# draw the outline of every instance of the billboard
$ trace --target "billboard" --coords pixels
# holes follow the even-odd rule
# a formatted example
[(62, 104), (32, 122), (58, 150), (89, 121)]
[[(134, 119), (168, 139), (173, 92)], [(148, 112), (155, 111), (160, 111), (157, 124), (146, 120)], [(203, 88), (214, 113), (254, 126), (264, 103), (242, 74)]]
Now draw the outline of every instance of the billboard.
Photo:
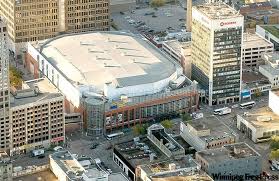
[(244, 98), (250, 98), (251, 96), (250, 90), (243, 90), (241, 93), (241, 97)]

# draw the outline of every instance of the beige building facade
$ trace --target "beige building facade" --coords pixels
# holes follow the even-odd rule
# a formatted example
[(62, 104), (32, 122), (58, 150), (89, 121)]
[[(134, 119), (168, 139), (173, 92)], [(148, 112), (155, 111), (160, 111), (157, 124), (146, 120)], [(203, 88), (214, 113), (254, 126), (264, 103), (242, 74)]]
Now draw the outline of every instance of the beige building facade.
[(55, 91), (54, 86), (45, 79), (37, 79), (31, 81), (27, 83), (28, 89), (20, 90), (16, 93), (12, 92), (13, 96), (13, 100), (11, 100), (11, 106), (10, 115), (12, 124), (11, 135), (12, 139), (11, 150), (11, 155), (26, 153), (34, 149), (41, 148), (46, 148), (52, 145), (56, 145), (64, 142), (65, 136), (64, 104), (64, 99), (63, 95)]

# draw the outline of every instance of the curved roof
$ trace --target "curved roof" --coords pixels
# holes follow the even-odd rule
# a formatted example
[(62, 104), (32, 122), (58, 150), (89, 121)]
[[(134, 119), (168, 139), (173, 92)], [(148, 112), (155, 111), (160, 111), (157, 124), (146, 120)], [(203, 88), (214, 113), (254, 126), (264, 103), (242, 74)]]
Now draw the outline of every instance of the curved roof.
[(113, 82), (118, 87), (124, 87), (155, 82), (170, 77), (176, 70), (178, 65), (173, 62), (170, 58), (166, 56), (159, 50), (149, 43), (147, 40), (140, 36), (122, 32), (93, 32), (89, 33), (75, 34), (61, 36), (46, 42), (41, 48), (41, 52), (49, 62), (62, 72), (69, 79), (74, 83), (86, 85), (91, 85), (103, 90), (104, 84)]

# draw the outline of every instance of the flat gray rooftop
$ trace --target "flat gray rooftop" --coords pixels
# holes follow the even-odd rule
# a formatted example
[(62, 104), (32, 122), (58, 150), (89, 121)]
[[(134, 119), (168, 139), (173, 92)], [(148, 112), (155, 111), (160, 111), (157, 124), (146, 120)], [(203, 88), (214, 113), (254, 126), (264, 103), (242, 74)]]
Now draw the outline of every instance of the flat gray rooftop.
[(170, 172), (167, 174), (164, 175), (166, 176), (174, 176), (180, 173), (178, 172), (171, 172), (169, 169), (169, 165), (171, 164), (175, 164), (176, 168), (182, 169), (185, 168), (196, 168), (197, 166), (197, 165), (193, 160), (192, 156), (188, 155), (183, 156), (185, 157), (177, 158), (173, 158), (169, 160), (160, 162), (143, 165), (140, 166), (142, 170), (144, 170), (147, 175), (150, 176), (154, 174), (159, 174), (159, 172), (163, 172), (168, 171)]
[(11, 107), (14, 107), (23, 105), (31, 103), (37, 104), (35, 103), (59, 97), (63, 98), (63, 96), (58, 90), (48, 79), (44, 78), (42, 79), (38, 79), (27, 81), (25, 83), (26, 89), (20, 90), (19, 91), (28, 91), (36, 89), (40, 90), (33, 96), (28, 96), (20, 98), (15, 98), (17, 96), (14, 96), (14, 100), (15, 101), (11, 101)]
[(44, 43), (41, 47), (41, 52), (51, 64), (61, 71), (74, 85), (91, 85), (100, 90), (103, 90), (104, 85), (107, 83), (112, 83), (117, 87), (125, 87), (156, 82), (169, 77), (176, 72), (178, 65), (170, 58), (165, 55), (158, 49), (141, 36), (123, 32), (112, 32), (94, 32), (59, 36)]
[(143, 143), (148, 146), (150, 151), (153, 153), (155, 153), (156, 157), (153, 161), (150, 161), (150, 158), (148, 154), (144, 154), (144, 151), (137, 147), (134, 141), (132, 140), (115, 145), (115, 149), (135, 168), (137, 167), (135, 166), (149, 164), (164, 161), (168, 159), (168, 158), (159, 148), (150, 141), (147, 137), (142, 137), (139, 142), (142, 143)]
[(243, 36), (243, 42), (242, 49), (251, 48), (255, 48), (257, 46), (264, 47), (271, 46), (272, 48), (273, 44), (259, 35), (258, 34), (244, 33)]
[(202, 158), (206, 160), (209, 164), (217, 162), (225, 162), (228, 160), (234, 160), (246, 158), (251, 157), (259, 157), (260, 155), (253, 149), (250, 146), (243, 142), (239, 143), (237, 143), (223, 146), (222, 148), (213, 149), (209, 149), (197, 152), (196, 154), (200, 155)]
[(242, 17), (242, 15), (237, 11), (228, 5), (224, 3), (217, 2), (215, 3), (207, 3), (199, 5), (193, 7), (201, 12), (210, 19), (227, 19), (231, 18)]
[(264, 65), (260, 65), (260, 67), (268, 72), (272, 75), (279, 75), (279, 68), (275, 68), (268, 64)]
[[(202, 118), (189, 122), (189, 124), (197, 130), (201, 130), (210, 129), (210, 135), (200, 137), (200, 139), (204, 140), (217, 139), (223, 137), (223, 136), (228, 137), (233, 137), (237, 134), (230, 130), (219, 120), (214, 116), (210, 115), (211, 116), (206, 116)], [(220, 119), (222, 119), (221, 117)]]

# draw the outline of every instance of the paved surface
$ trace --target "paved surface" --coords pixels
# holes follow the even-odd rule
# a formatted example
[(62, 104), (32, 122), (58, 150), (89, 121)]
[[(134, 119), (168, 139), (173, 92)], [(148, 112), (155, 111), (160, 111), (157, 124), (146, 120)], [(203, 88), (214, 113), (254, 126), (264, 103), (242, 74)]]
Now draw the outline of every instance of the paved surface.
[[(250, 111), (246, 109), (234, 108), (231, 114), (220, 116), (216, 116), (222, 123), (235, 132), (239, 135), (239, 142), (245, 142), (251, 146), (253, 148), (259, 153), (262, 155), (263, 165), (263, 171), (265, 171), (271, 174), (272, 175), (279, 175), (279, 171), (271, 171), (270, 168), (270, 163), (268, 162), (269, 158), (270, 149), (269, 148), (269, 142), (259, 143), (256, 144), (249, 139), (248, 139), (246, 135), (239, 131), (236, 127), (236, 122), (232, 121), (236, 114), (243, 114), (243, 113), (248, 111), (249, 112)], [(268, 105), (268, 96), (263, 96), (256, 100), (256, 104), (252, 109), (263, 107)], [(219, 107), (215, 107), (201, 106), (202, 107), (201, 111), (209, 114), (209, 113), (213, 114), (213, 110)]]
[[(130, 16), (130, 18), (136, 21), (142, 21), (146, 23), (146, 25), (155, 31), (166, 31), (168, 27), (171, 27), (175, 29), (174, 32), (181, 31), (181, 25), (186, 23), (186, 12), (181, 6), (175, 5), (166, 5), (166, 6), (158, 8), (158, 10), (154, 10), (153, 8), (135, 9), (133, 14), (130, 12), (125, 12), (125, 15), (121, 15), (120, 13), (116, 13), (112, 14), (112, 18), (115, 24), (122, 30), (126, 30), (130, 31), (134, 33), (139, 33), (134, 26), (130, 25), (129, 22), (124, 18)], [(157, 17), (152, 17), (152, 15), (143, 15), (148, 12), (154, 12)], [(171, 16), (169, 17), (167, 16), (168, 12)], [(178, 20), (181, 19), (180, 21)]]
[(12, 180), (15, 181), (58, 181), (58, 180), (53, 173), (49, 170), (45, 171), (44, 171), (34, 174), (25, 176), (14, 179)]

